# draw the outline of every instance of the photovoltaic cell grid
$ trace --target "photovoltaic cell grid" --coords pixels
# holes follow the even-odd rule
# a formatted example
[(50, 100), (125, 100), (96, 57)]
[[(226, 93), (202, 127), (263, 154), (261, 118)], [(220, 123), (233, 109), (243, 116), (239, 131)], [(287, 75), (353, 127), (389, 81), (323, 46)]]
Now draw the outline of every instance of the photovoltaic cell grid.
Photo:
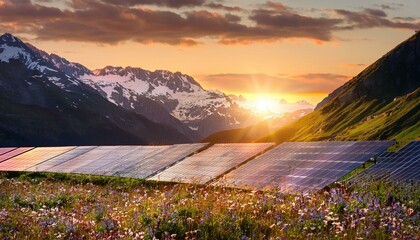
[(38, 147), (31, 150), (18, 155), (11, 158), (4, 162), (0, 163), (0, 171), (23, 171), (30, 167), (47, 160), (53, 157), (61, 154), (70, 150), (75, 147)]
[(351, 180), (360, 180), (367, 177), (390, 177), (394, 180), (398, 180), (402, 181), (414, 179), (420, 180), (420, 141), (412, 141), (398, 151), (394, 153), (392, 153), (378, 157), (377, 163), (362, 173), (357, 176)]
[(11, 151), (17, 148), (11, 147), (7, 148), (0, 148), (0, 155), (4, 155), (3, 154)]
[(49, 160), (42, 162), (27, 169), (26, 171), (38, 171), (43, 172), (41, 171), (50, 172), (64, 172), (63, 169), (65, 169), (58, 166), (70, 160), (91, 150), (97, 147), (98, 146), (80, 146), (72, 149), (64, 153), (49, 159)]
[(105, 165), (100, 165), (102, 166), (94, 171), (95, 174), (131, 177), (130, 173), (135, 171), (136, 167), (135, 166), (149, 157), (153, 155), (166, 150), (173, 146), (165, 145), (167, 146), (137, 146), (132, 149), (134, 151), (127, 152), (127, 154), (121, 156), (115, 161), (107, 161)]
[[(125, 146), (101, 146), (97, 147), (93, 147), (87, 151), (85, 151), (82, 153), (75, 155), (70, 159), (55, 166), (48, 170), (54, 172), (77, 173), (90, 173), (95, 167), (94, 162), (98, 162), (101, 157), (103, 157), (108, 154), (112, 154), (115, 150)], [(82, 168), (86, 166), (85, 170)], [(100, 167), (100, 162), (99, 165)]]
[(122, 171), (119, 172), (120, 176), (138, 178), (146, 178), (168, 167), (205, 147), (208, 143), (199, 143), (197, 144), (178, 144), (154, 153), (142, 159), (139, 159), (135, 164), (130, 166)]
[(211, 180), (212, 180), (249, 159), (262, 152), (273, 145), (273, 143), (262, 143), (244, 144), (241, 143), (237, 144), (216, 144), (205, 150), (183, 160), (173, 166), (168, 168), (149, 179), (159, 181), (170, 181), (188, 183), (193, 183), (204, 184)]
[(20, 147), (22, 148), (17, 148), (11, 151), (5, 153), (1, 155), (0, 156), (0, 164), (5, 161), (13, 157), (23, 153), (31, 150), (34, 147)]
[(290, 142), (284, 143), (232, 171), (214, 184), (234, 187), (255, 189), (278, 188), (285, 192), (302, 192), (304, 193), (320, 189), (332, 183), (362, 164), (370, 158), (378, 155), (392, 145), (393, 141), (377, 142), (379, 141), (372, 142), (367, 141), (363, 142)]

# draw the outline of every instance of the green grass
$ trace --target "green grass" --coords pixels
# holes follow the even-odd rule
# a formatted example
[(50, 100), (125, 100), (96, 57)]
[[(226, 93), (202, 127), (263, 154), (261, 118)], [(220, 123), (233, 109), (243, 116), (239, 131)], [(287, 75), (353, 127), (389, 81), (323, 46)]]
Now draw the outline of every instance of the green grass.
[(420, 89), (418, 89), (410, 94), (390, 102), (375, 100), (361, 100), (347, 105), (337, 106), (327, 106), (304, 117), (259, 140), (259, 142), (275, 141), (279, 143), (287, 141), (308, 141), (341, 140), (353, 141), (362, 140), (396, 140), (397, 144), (391, 149), (395, 150), (414, 140), (420, 139)]
[(283, 194), (277, 191), (259, 192), (217, 187), (180, 184), (166, 184), (126, 178), (47, 173), (14, 173), (0, 173), (0, 239), (11, 239), (150, 239), (154, 238), (163, 239), (268, 239), (272, 238), (299, 239), (387, 239), (398, 238), (415, 239), (420, 236), (419, 226), (420, 222), (419, 205), (420, 188), (418, 183), (393, 183), (385, 181), (368, 180), (368, 182), (339, 184), (309, 196)]

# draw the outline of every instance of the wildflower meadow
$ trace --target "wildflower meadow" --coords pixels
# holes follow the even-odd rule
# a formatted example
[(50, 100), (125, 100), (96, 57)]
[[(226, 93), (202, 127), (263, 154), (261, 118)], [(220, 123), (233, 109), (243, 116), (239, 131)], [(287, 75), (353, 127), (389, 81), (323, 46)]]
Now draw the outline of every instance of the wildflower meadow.
[(396, 183), (384, 180), (369, 180), (353, 183), (339, 183), (311, 195), (297, 195), (283, 194), (278, 191), (260, 192), (210, 186), (159, 183), (127, 178), (45, 173), (22, 173), (11, 172), (0, 174), (0, 239), (7, 239), (420, 239), (420, 190), (418, 182)]

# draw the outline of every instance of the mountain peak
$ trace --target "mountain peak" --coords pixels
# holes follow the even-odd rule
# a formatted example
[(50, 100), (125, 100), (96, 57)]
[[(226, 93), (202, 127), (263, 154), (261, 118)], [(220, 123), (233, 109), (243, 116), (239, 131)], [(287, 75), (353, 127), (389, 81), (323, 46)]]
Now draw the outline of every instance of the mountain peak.
[(18, 38), (9, 33), (6, 33), (1, 36), (0, 35), (0, 40), (5, 43), (16, 43), (14, 42), (22, 43), (22, 41)]

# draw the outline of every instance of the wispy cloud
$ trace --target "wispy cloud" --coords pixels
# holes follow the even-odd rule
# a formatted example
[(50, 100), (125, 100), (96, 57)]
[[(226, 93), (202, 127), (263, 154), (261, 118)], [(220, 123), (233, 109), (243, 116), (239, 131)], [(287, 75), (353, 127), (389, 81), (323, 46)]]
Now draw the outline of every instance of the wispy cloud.
[[(58, 7), (53, 7), (52, 2), (45, 0), (34, 2), (27, 0), (0, 0), (0, 31), (11, 31), (15, 33), (29, 33), (41, 39), (54, 40), (83, 41), (110, 44), (114, 44), (125, 41), (135, 41), (143, 43), (160, 43), (191, 46), (199, 44), (204, 39), (213, 39), (223, 44), (247, 44), (257, 42), (272, 42), (290, 38), (308, 39), (314, 41), (330, 41), (334, 39), (334, 34), (338, 31), (378, 27), (387, 28), (420, 29), (420, 20), (408, 18), (389, 17), (385, 11), (388, 7), (382, 6), (376, 9), (369, 8), (358, 11), (352, 11), (341, 9), (332, 10), (332, 14), (325, 13), (321, 17), (304, 14), (284, 4), (269, 1), (252, 9), (245, 10), (240, 7), (226, 5), (222, 3), (203, 0), (132, 0), (125, 1), (109, 0), (66, 0)], [(47, 5), (41, 4), (48, 1)], [(156, 6), (150, 9), (150, 5)]]

